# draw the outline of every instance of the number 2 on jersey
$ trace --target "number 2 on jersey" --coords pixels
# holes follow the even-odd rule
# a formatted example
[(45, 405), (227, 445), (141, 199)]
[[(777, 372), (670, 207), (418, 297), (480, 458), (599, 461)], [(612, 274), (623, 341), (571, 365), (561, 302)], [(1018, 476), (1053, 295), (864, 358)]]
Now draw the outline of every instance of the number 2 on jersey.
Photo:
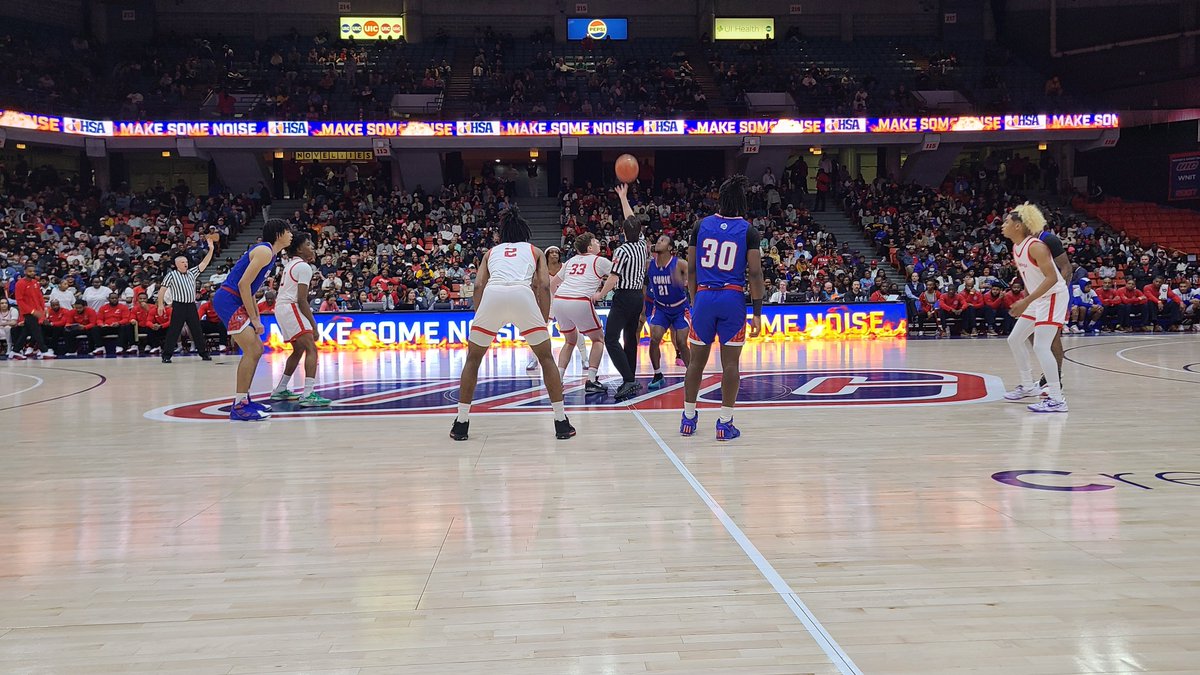
[(723, 271), (732, 271), (735, 266), (735, 259), (738, 248), (737, 242), (729, 241), (719, 241), (715, 239), (705, 239), (701, 244), (703, 255), (699, 262), (700, 266), (710, 269), (714, 267)]

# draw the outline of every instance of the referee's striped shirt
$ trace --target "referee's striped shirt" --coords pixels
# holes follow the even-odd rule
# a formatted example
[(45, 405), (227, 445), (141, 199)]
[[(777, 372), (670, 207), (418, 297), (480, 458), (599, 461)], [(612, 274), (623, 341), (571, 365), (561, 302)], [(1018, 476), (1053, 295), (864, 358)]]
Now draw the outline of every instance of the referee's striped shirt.
[(613, 255), (613, 263), (612, 272), (618, 276), (619, 280), (616, 286), (616, 290), (644, 290), (650, 258), (646, 241), (638, 241), (625, 243), (617, 248)]
[(185, 273), (181, 273), (177, 270), (173, 270), (166, 275), (162, 283), (170, 291), (173, 302), (196, 304), (196, 289), (198, 276), (202, 272), (197, 268), (191, 268)]

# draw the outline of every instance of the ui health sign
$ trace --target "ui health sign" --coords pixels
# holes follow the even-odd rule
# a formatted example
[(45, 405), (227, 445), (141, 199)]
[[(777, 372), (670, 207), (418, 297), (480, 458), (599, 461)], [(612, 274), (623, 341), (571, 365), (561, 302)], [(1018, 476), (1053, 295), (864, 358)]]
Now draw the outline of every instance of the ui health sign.
[(340, 28), (339, 33), (341, 39), (368, 40), (384, 40), (401, 38), (404, 34), (403, 17), (350, 17), (344, 16), (339, 19)]
[(771, 40), (775, 38), (774, 18), (714, 18), (714, 29), (713, 36), (715, 40)]
[[(462, 345), (467, 342), (474, 312), (469, 311), (317, 314), (317, 343), (328, 350), (389, 350)], [(817, 304), (763, 306), (763, 336), (759, 339), (770, 340), (803, 339), (874, 339), (906, 336), (906, 311), (903, 303), (864, 303), (847, 305)], [(285, 345), (273, 316), (264, 316), (264, 324), (267, 330), (264, 339), (268, 347), (281, 348)], [(508, 326), (500, 331), (497, 339), (502, 343), (521, 342), (522, 338), (515, 328)], [(599, 309), (598, 313), (602, 322), (606, 321), (608, 309)], [(553, 326), (552, 334), (558, 338), (557, 326)]]
[(1169, 173), (1168, 200), (1193, 200), (1200, 199), (1200, 153), (1195, 152), (1170, 155), (1169, 160), (1170, 164)]

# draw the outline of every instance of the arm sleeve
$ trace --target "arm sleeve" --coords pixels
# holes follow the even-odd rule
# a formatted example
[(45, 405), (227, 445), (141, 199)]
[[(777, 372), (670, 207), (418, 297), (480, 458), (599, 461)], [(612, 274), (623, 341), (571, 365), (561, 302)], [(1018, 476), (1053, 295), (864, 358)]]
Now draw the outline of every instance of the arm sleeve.
[(1049, 249), (1052, 260), (1065, 253), (1065, 248), (1060, 238), (1056, 235), (1052, 233), (1046, 233), (1042, 240)]
[(749, 226), (747, 232), (747, 251), (758, 249), (761, 249), (761, 235), (755, 227)]

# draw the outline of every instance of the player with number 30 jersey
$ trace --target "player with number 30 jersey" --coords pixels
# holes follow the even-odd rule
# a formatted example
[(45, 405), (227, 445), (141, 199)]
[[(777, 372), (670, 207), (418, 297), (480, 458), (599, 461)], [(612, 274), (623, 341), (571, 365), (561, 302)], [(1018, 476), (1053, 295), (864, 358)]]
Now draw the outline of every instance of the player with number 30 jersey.
[(714, 340), (721, 343), (722, 379), (722, 409), (716, 425), (716, 440), (729, 441), (742, 435), (733, 424), (733, 410), (740, 382), (740, 368), (736, 367), (746, 335), (745, 287), (749, 281), (753, 307), (752, 336), (758, 336), (761, 324), (761, 309), (764, 286), (761, 262), (761, 234), (744, 219), (747, 209), (745, 190), (748, 180), (740, 174), (725, 181), (719, 191), (719, 212), (698, 222), (691, 235), (688, 256), (689, 272), (688, 281), (693, 307), (689, 342), (694, 346), (685, 379), (684, 409), (680, 429), (681, 435), (690, 436), (695, 433), (698, 419), (696, 408), (700, 382)]

